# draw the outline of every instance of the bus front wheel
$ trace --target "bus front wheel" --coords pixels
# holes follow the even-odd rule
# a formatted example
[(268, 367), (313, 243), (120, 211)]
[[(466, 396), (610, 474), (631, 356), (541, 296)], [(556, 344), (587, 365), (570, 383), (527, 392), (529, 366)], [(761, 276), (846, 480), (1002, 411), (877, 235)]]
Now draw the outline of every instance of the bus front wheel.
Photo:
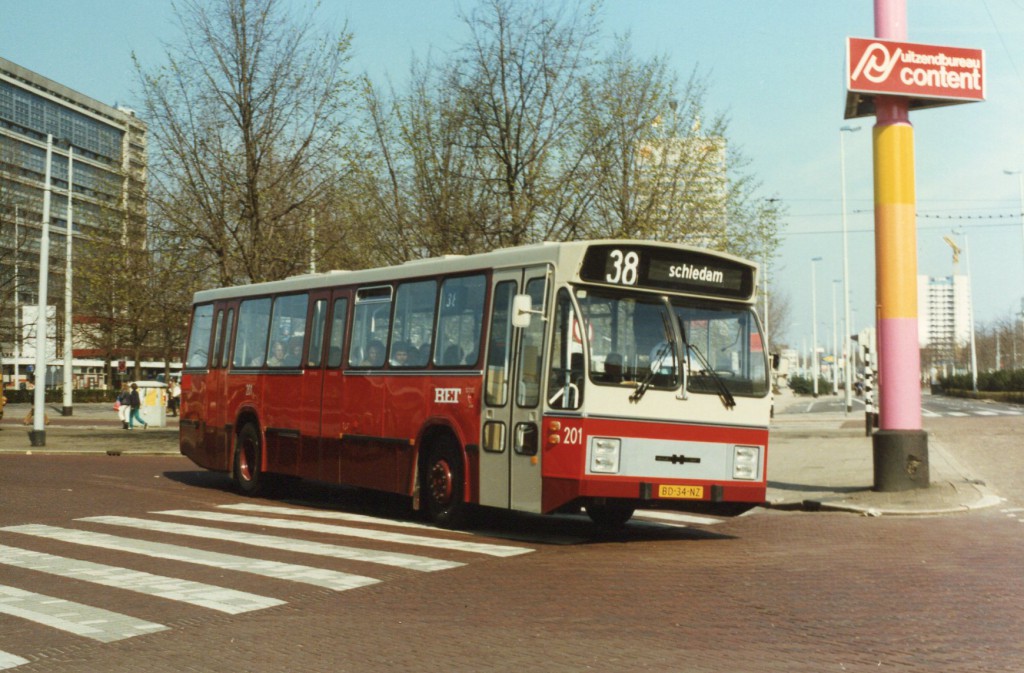
[(264, 477), (261, 470), (262, 448), (258, 428), (253, 424), (249, 423), (244, 426), (239, 433), (237, 440), (232, 473), (233, 481), (238, 491), (244, 495), (255, 496), (262, 492), (264, 483)]
[(466, 508), (464, 498), (462, 461), (455, 445), (449, 441), (444, 441), (430, 449), (424, 471), (422, 491), (429, 517), (437, 525), (444, 528), (457, 528), (465, 522)]

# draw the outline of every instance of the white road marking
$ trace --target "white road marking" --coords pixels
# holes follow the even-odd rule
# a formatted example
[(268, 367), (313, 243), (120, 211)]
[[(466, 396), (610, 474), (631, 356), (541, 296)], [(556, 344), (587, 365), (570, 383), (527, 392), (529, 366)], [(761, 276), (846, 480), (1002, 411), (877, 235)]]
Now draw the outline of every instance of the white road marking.
[(299, 516), (307, 518), (314, 518), (345, 521), (426, 530), (437, 530), (435, 527), (409, 522), (329, 510), (306, 509), (291, 507), (270, 506), (247, 503), (238, 503), (227, 505), (220, 505), (217, 509), (223, 509), (290, 516)]
[(0, 545), (0, 563), (41, 572), (192, 604), (230, 614), (238, 614), (284, 604), (284, 601), (207, 584), (152, 574), (145, 572), (63, 557), (24, 549)]
[(244, 572), (272, 578), (304, 583), (339, 591), (353, 589), (378, 583), (378, 579), (307, 566), (256, 559), (166, 544), (85, 531), (66, 529), (44, 525), (34, 524), (4, 527), (0, 530), (25, 534), (79, 544), (214, 567), (222, 570)]
[(57, 598), (0, 585), (0, 612), (102, 642), (107, 643), (165, 630), (167, 626), (134, 618), (129, 616)]
[(501, 557), (508, 557), (528, 553), (534, 550), (529, 548), (419, 536), (393, 532), (292, 520), (235, 515), (227, 513), (186, 510), (170, 510), (153, 513), (163, 515), (176, 516), (206, 520), (316, 532), (395, 543), (469, 552)]
[(299, 540), (283, 537), (186, 524), (116, 516), (96, 516), (78, 520), (173, 534), (227, 541), (254, 546), (335, 558), (373, 563), (426, 572), (441, 570), (462, 566), (463, 563), (414, 555)]
[(0, 651), (0, 670), (4, 670), (16, 667), (30, 662), (28, 660), (4, 651)]
[(722, 519), (715, 518), (686, 513), (663, 511), (643, 510), (639, 510), (635, 513), (634, 518), (651, 519), (658, 520), (681, 525), (713, 525), (722, 523)]

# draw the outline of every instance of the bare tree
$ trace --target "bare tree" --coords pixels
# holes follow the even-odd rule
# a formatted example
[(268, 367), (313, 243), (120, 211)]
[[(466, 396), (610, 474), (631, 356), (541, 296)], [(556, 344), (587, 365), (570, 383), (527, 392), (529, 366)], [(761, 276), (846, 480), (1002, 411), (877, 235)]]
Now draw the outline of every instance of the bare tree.
[(475, 159), (474, 173), (488, 196), (500, 205), (497, 221), (487, 223), (488, 243), (492, 246), (516, 245), (549, 238), (559, 225), (557, 214), (565, 212), (564, 204), (573, 182), (573, 167), (579, 163), (564, 151), (579, 118), (581, 82), (589, 67), (598, 27), (595, 11), (577, 5), (569, 12), (561, 5), (539, 2), (523, 3), (512, 0), (485, 0), (477, 11), (462, 16), (472, 35), (454, 63), (450, 81), (457, 92), (459, 105), (466, 115), (468, 147)]
[(151, 194), (157, 220), (168, 227), (167, 237), (203, 258), (208, 282), (223, 284), (280, 278), (307, 269), (316, 213), (330, 210), (325, 201), (341, 171), (344, 152), (342, 133), (351, 85), (345, 70), (352, 38), (344, 29), (337, 37), (317, 37), (313, 15), (301, 20), (292, 17), (281, 0), (184, 0), (175, 10), (183, 30), (184, 44), (166, 49), (167, 64), (150, 72), (137, 63), (152, 145)]

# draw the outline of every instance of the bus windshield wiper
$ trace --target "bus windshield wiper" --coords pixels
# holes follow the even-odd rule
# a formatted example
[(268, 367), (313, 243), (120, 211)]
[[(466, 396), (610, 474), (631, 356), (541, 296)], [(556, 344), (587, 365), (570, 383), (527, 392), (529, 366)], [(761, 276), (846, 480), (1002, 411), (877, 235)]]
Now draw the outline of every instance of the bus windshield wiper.
[(702, 369), (700, 374), (711, 378), (714, 383), (720, 398), (726, 408), (731, 409), (736, 406), (735, 400), (724, 381), (712, 368), (702, 352), (695, 346), (691, 344), (687, 344), (687, 348), (694, 353), (701, 365)]
[[(652, 384), (655, 377), (659, 372), (664, 361), (670, 356), (674, 372), (678, 371), (681, 358), (676, 355), (686, 353), (682, 348), (683, 340), (681, 336), (681, 331), (677, 331), (677, 325), (670, 319), (674, 312), (668, 297), (664, 295), (660, 298), (666, 310), (662, 315), (665, 340), (659, 347), (651, 360), (649, 372), (638, 384), (636, 389), (629, 397), (630, 402), (635, 403), (640, 400)], [(683, 388), (682, 399), (686, 399), (685, 372), (683, 378)]]

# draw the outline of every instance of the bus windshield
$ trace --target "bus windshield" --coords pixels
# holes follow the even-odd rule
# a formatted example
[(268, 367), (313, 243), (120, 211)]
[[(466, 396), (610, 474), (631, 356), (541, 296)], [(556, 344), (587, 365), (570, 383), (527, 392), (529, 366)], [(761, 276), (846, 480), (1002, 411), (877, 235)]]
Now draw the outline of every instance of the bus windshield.
[(682, 358), (687, 367), (687, 387), (690, 392), (717, 394), (722, 383), (735, 396), (764, 396), (768, 391), (767, 362), (758, 323), (751, 308), (675, 297), (671, 300), (674, 316), (668, 317), (666, 306), (657, 296), (626, 294), (614, 291), (578, 289), (576, 295), (586, 325), (590, 352), (590, 377), (595, 384), (633, 386), (646, 382), (647, 386), (657, 389), (677, 389), (682, 379), (678, 369), (679, 359), (669, 320), (677, 319), (688, 351), (687, 357)]

